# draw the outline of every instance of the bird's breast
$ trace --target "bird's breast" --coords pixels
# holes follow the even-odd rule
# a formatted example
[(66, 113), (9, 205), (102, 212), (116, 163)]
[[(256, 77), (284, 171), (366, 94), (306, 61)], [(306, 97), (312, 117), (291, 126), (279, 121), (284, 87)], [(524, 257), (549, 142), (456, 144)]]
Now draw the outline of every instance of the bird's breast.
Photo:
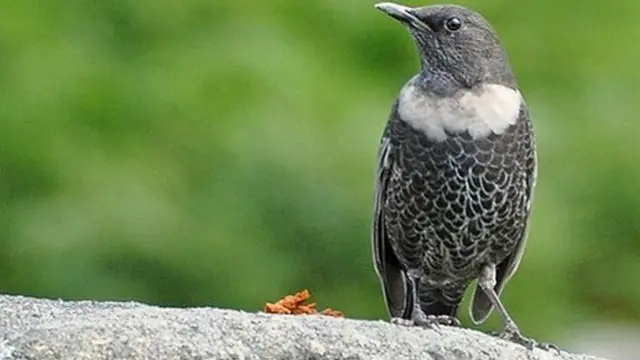
[(445, 141), (428, 140), (423, 131), (414, 128), (405, 121), (395, 121), (390, 128), (393, 150), (393, 165), (387, 189), (385, 208), (385, 219), (391, 237), (395, 239), (395, 250), (406, 267), (425, 266), (432, 276), (451, 274), (456, 271), (462, 277), (472, 275), (479, 264), (489, 261), (498, 261), (509, 253), (519, 237), (526, 221), (528, 200), (526, 163), (530, 155), (526, 150), (526, 124), (522, 122), (506, 127), (500, 135), (492, 134), (480, 139), (474, 139), (469, 133), (449, 134)]
[(494, 84), (486, 84), (472, 90), (461, 90), (450, 96), (437, 96), (427, 92), (410, 81), (401, 91), (398, 102), (398, 113), (401, 119), (422, 132), (432, 141), (445, 141), (448, 137), (447, 133), (460, 133), (468, 131), (472, 138), (479, 139), (487, 136), (492, 133), (500, 134), (517, 121), (522, 103), (522, 98), (519, 91), (506, 86)]

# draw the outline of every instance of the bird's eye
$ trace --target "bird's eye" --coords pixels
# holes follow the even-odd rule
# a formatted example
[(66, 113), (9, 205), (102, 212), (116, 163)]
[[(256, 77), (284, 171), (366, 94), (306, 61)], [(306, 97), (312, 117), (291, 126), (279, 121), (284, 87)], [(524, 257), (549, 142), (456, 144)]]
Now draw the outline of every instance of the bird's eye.
[(444, 25), (447, 30), (451, 31), (455, 31), (461, 28), (462, 22), (458, 17), (451, 17), (446, 20)]

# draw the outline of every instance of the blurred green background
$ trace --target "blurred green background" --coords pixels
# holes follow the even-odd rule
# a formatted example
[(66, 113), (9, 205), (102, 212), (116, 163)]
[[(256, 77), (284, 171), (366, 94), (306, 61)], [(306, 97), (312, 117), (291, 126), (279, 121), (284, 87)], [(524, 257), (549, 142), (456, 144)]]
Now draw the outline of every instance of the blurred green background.
[[(134, 300), (170, 306), (216, 306), (256, 311), (287, 293), (309, 288), (320, 307), (343, 309), (348, 317), (371, 319), (387, 318), (372, 266), (369, 240), (375, 160), (379, 138), (392, 102), (401, 86), (418, 69), (413, 43), (401, 26), (374, 9), (371, 1), (216, 0), (2, 1), (0, 22), (0, 292), (67, 299)], [(540, 170), (528, 250), (517, 274), (502, 297), (525, 334), (560, 343), (563, 335), (584, 323), (606, 321), (640, 325), (640, 177), (637, 110), (640, 1), (459, 1), (484, 13), (501, 36), (530, 107), (538, 134)], [(495, 313), (485, 328), (500, 328)], [(466, 307), (460, 312), (468, 325)]]

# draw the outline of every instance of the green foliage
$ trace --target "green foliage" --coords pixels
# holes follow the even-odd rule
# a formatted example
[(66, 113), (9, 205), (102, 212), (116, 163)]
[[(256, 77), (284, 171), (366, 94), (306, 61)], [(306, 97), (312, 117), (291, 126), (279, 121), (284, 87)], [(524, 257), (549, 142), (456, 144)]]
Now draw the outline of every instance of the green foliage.
[[(379, 138), (396, 91), (417, 70), (413, 44), (401, 27), (375, 10), (370, 1), (328, 1), (144, 0), (19, 2), (4, 0), (0, 22), (0, 292), (72, 299), (131, 299), (165, 305), (230, 307), (259, 311), (265, 301), (308, 287), (320, 305), (344, 310), (350, 318), (386, 318), (371, 260), (369, 238), (375, 157)], [(540, 172), (528, 249), (519, 271), (503, 294), (507, 305), (525, 333), (548, 339), (579, 322), (608, 319), (640, 321), (640, 167), (638, 163), (636, 109), (640, 73), (637, 69), (640, 3), (633, 1), (575, 3), (544, 0), (530, 3), (466, 0), (488, 18), (501, 35), (530, 106), (538, 133)], [(489, 326), (501, 324), (494, 314)]]

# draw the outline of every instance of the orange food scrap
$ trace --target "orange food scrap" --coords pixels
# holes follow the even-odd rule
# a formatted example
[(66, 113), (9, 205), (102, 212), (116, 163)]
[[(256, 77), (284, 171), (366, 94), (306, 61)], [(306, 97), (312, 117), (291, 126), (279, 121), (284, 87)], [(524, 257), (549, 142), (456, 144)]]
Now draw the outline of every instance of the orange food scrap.
[(319, 313), (316, 309), (316, 303), (306, 303), (311, 297), (310, 292), (306, 289), (305, 289), (293, 295), (287, 295), (275, 303), (266, 303), (264, 309), (265, 313), (280, 314), (290, 314), (294, 315), (311, 314), (318, 314), (335, 317), (344, 317), (344, 314), (340, 311), (328, 308)]
[(326, 308), (320, 313), (326, 316), (339, 317), (344, 317), (344, 316), (343, 312), (329, 308)]

